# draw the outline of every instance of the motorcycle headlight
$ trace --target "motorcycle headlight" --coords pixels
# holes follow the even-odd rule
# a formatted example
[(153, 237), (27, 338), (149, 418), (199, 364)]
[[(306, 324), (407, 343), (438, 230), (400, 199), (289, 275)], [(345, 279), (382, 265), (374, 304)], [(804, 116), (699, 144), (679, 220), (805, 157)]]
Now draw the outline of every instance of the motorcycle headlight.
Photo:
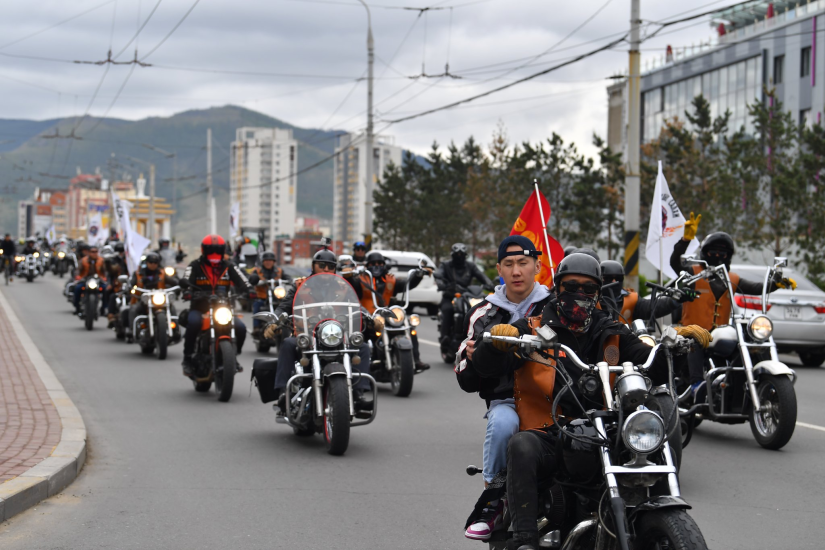
[(391, 314), (388, 319), (389, 323), (394, 326), (400, 326), (403, 322), (405, 320), (406, 314), (403, 308), (395, 306), (390, 309)]
[(664, 442), (665, 438), (665, 430), (664, 423), (660, 416), (649, 410), (640, 410), (630, 414), (624, 424), (622, 435), (624, 441), (628, 448), (632, 451), (639, 454), (649, 454), (654, 452), (660, 448)]
[(772, 321), (767, 317), (763, 315), (759, 315), (750, 320), (748, 327), (748, 331), (751, 337), (759, 341), (765, 341), (772, 335), (773, 327)]
[(63, 252), (58, 252), (58, 258), (62, 258), (61, 259), (65, 257), (65, 253)]
[(213, 312), (213, 317), (216, 322), (221, 325), (226, 325), (230, 323), (232, 319), (232, 313), (229, 308), (225, 307), (219, 307)]
[(410, 315), (410, 325), (414, 327), (416, 327), (420, 325), (420, 318), (417, 314), (414, 314)]
[(351, 346), (356, 348), (361, 346), (363, 344), (364, 340), (363, 334), (360, 332), (353, 332), (349, 338)]
[(49, 256), (50, 258), (50, 254), (48, 253), (44, 253), (44, 257), (48, 258)]
[(166, 276), (172, 277), (176, 275), (176, 271), (174, 267), (169, 266), (164, 268), (164, 272)]
[(93, 290), (97, 288), (98, 287), (98, 283), (93, 279), (88, 281), (87, 286), (90, 290)]
[(38, 258), (40, 256), (39, 252), (34, 252), (33, 256), (36, 258)]
[(336, 322), (330, 322), (321, 327), (320, 336), (321, 342), (328, 347), (336, 347), (342, 342), (344, 333), (342, 327)]
[(301, 349), (309, 349), (311, 345), (311, 341), (308, 335), (304, 334), (299, 334), (296, 339), (297, 346)]
[[(159, 306), (163, 305), (166, 301), (166, 295), (162, 293), (156, 293), (152, 295), (152, 303), (157, 306)], [(226, 323), (221, 323), (224, 324)]]
[(16, 256), (15, 259), (16, 262), (21, 262), (25, 259), (21, 256)]
[(471, 298), (470, 297), (469, 302), (471, 308), (474, 307), (482, 302), (484, 300), (481, 298)]
[(282, 299), (286, 296), (286, 291), (284, 287), (278, 286), (280, 287), (276, 287), (274, 291), (274, 295), (276, 299)]
[(639, 336), (639, 338), (642, 342), (651, 347), (655, 347), (656, 343), (655, 339), (652, 336), (648, 335), (643, 335)]

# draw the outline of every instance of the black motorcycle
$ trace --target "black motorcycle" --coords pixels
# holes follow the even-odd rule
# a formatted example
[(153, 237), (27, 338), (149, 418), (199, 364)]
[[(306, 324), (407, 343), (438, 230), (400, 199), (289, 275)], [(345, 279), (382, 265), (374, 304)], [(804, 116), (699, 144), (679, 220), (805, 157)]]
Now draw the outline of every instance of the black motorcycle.
[[(651, 550), (669, 548), (684, 550), (706, 550), (707, 546), (697, 525), (687, 512), (691, 507), (681, 496), (675, 457), (669, 445), (667, 423), (651, 401), (650, 380), (645, 376), (658, 350), (667, 345), (685, 349), (685, 340), (672, 332), (668, 342), (653, 346), (646, 362), (641, 365), (610, 366), (604, 362), (593, 365), (584, 364), (572, 349), (558, 343), (558, 336), (549, 326), (542, 326), (534, 334), (517, 337), (500, 337), (485, 333), (482, 338), (487, 342), (498, 340), (517, 345), (525, 356), (542, 351), (549, 352), (548, 358), (558, 357), (561, 351), (584, 372), (578, 383), (580, 390), (593, 401), (603, 397), (604, 409), (584, 410), (560, 429), (560, 466), (554, 478), (547, 480), (540, 485), (537, 524), (541, 547), (571, 550)], [(493, 532), (489, 545), (490, 549), (503, 550), (508, 545), (510, 514), (506, 511), (502, 527)], [(558, 379), (566, 385), (559, 394), (572, 390), (572, 380), (559, 362), (555, 361)], [(553, 417), (557, 419), (558, 396), (553, 404)], [(466, 470), (471, 476), (481, 470), (472, 466)]]
[(129, 279), (128, 275), (118, 275), (118, 281), (121, 289), (115, 293), (115, 301), (117, 314), (115, 317), (112, 328), (118, 340), (126, 340), (129, 312), (129, 306), (132, 294), (131, 289), (128, 284)]
[[(262, 279), (257, 286), (265, 286), (267, 290), (267, 303), (264, 311), (275, 314), (274, 313), (280, 302), (285, 297), (287, 290), (286, 286), (290, 281), (283, 279)], [(251, 334), (257, 350), (260, 353), (268, 353), (274, 346), (276, 354), (283, 339), (282, 333), (278, 333), (274, 339), (267, 339), (263, 337), (261, 326), (259, 329), (253, 330)]]
[[(85, 287), (82, 293), (81, 298), (82, 304), (81, 317), (84, 321), (86, 329), (90, 331), (94, 328), (94, 322), (99, 318), (99, 306), (102, 299), (103, 287), (104, 284), (96, 273), (85, 279)], [(75, 284), (82, 284), (79, 281)]]
[(458, 284), (452, 301), (453, 309), (453, 327), (452, 334), (444, 334), (442, 328), (443, 321), (441, 311), (438, 314), (438, 328), (440, 336), (440, 348), (442, 359), (445, 363), (453, 364), (458, 350), (466, 335), (464, 331), (466, 316), (471, 309), (484, 300), (483, 286), (471, 285), (466, 288)]
[(177, 316), (173, 315), (171, 304), (172, 297), (180, 287), (176, 286), (168, 289), (148, 289), (134, 288), (136, 292), (141, 294), (140, 299), (147, 307), (149, 313), (135, 317), (132, 332), (144, 355), (150, 355), (156, 353), (158, 360), (166, 359), (168, 346), (181, 341), (181, 337)]
[(70, 264), (74, 255), (61, 250), (56, 252), (53, 256), (51, 266), (53, 274), (61, 278), (70, 271)]

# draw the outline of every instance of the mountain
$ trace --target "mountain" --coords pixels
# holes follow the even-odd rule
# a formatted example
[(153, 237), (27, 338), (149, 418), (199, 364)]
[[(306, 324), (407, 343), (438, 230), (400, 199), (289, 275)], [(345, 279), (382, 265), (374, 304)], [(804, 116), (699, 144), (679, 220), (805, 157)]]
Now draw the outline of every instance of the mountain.
[[(31, 197), (35, 187), (66, 188), (78, 169), (84, 173), (92, 173), (97, 169), (108, 179), (137, 178), (142, 171), (148, 176), (147, 166), (130, 160), (130, 156), (156, 164), (156, 195), (172, 200), (173, 193), (173, 174), (177, 171), (178, 214), (176, 238), (191, 243), (206, 231), (205, 210), (205, 193), (197, 193), (204, 189), (206, 174), (206, 128), (212, 129), (213, 178), (220, 231), (226, 233), (219, 221), (228, 219), (229, 151), (236, 129), (243, 126), (290, 128), (299, 141), (298, 168), (302, 170), (332, 155), (338, 132), (300, 128), (252, 110), (230, 105), (202, 110), (185, 111), (169, 117), (152, 117), (135, 121), (87, 117), (73, 134), (83, 139), (69, 138), (80, 119), (68, 118), (41, 121), (0, 119), (0, 229), (15, 234), (17, 225), (17, 201)], [(299, 211), (328, 219), (332, 218), (333, 162), (329, 161), (298, 175), (297, 206)], [(177, 154), (177, 159), (169, 159), (143, 145), (147, 144)], [(57, 140), (48, 136), (61, 135)]]

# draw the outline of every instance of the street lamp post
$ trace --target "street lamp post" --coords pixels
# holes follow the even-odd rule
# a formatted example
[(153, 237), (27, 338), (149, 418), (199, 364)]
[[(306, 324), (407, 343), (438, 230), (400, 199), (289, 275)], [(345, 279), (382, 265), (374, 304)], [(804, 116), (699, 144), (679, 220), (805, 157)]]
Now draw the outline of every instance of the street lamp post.
[[(177, 194), (177, 157), (176, 152), (169, 152), (149, 144), (142, 144), (143, 146), (160, 154), (167, 158), (173, 159), (173, 208), (176, 214)], [(154, 211), (155, 187), (154, 164), (150, 171), (150, 193), (151, 197), (150, 210), (150, 222), (152, 226), (151, 232), (154, 236)], [(172, 223), (172, 228), (174, 232), (174, 223)]]
[(368, 21), (368, 35), (367, 39), (368, 61), (368, 83), (366, 145), (366, 183), (364, 236), (367, 247), (371, 249), (373, 224), (373, 190), (374, 184), (373, 161), (374, 150), (373, 101), (373, 76), (374, 54), (374, 43), (371, 25), (371, 15), (369, 7), (364, 0), (359, 0), (367, 11)]

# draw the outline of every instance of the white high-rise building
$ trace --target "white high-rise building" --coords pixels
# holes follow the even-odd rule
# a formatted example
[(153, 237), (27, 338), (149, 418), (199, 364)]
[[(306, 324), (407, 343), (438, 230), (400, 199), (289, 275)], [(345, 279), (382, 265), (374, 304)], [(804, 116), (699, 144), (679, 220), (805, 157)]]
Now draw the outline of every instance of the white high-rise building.
[[(372, 203), (372, 199), (366, 197), (366, 162), (367, 152), (364, 134), (355, 135), (345, 134), (339, 138), (334, 161), (334, 192), (333, 239), (344, 242), (344, 249), (348, 250), (351, 243), (364, 239), (365, 219), (367, 203)], [(375, 136), (372, 156), (374, 181), (380, 181), (387, 165), (391, 162), (397, 166), (402, 164), (402, 149), (394, 144), (394, 138), (386, 136)]]
[[(240, 227), (246, 227), (266, 229), (269, 240), (282, 236), (293, 236), (297, 205), (297, 169), (298, 141), (294, 139), (291, 129), (243, 127), (236, 130), (236, 140), (231, 144), (230, 167), (230, 203), (240, 202)], [(266, 247), (271, 248), (271, 241)]]

